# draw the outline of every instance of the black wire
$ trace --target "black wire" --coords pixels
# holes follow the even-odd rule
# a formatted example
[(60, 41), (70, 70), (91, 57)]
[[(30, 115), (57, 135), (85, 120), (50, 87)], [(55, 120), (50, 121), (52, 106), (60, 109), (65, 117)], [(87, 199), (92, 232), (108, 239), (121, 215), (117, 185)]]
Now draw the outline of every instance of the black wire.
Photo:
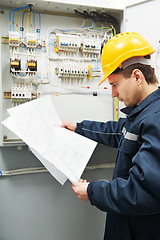
[(88, 12), (86, 11), (83, 12), (83, 13), (86, 18), (90, 18), (90, 16)]
[[(106, 13), (102, 13), (102, 16), (111, 21), (116, 25), (119, 26), (119, 24), (117, 20), (117, 19), (110, 15)], [(120, 29), (119, 28), (119, 30), (120, 30)], [(119, 32), (118, 31), (118, 33), (119, 33)]]
[(26, 12), (33, 12), (32, 9), (33, 4), (32, 6), (32, 4), (28, 4), (28, 9), (27, 10), (23, 12), (22, 19), (22, 40), (23, 38), (23, 26), (24, 20), (24, 16)]
[(102, 22), (100, 23), (106, 22), (111, 25), (113, 25), (116, 30), (116, 33), (119, 33), (120, 31), (120, 26), (117, 20), (115, 19), (117, 18), (115, 18), (109, 14), (105, 13), (102, 13), (102, 14), (95, 11), (91, 11), (89, 14), (86, 10), (84, 11), (82, 12), (84, 13), (77, 11), (79, 10), (74, 10), (76, 14), (80, 16), (85, 18), (85, 19), (89, 18), (87, 19), (91, 19), (97, 22)]
[(76, 14), (80, 16), (85, 17), (84, 15), (85, 14), (78, 11), (79, 10), (74, 10)]

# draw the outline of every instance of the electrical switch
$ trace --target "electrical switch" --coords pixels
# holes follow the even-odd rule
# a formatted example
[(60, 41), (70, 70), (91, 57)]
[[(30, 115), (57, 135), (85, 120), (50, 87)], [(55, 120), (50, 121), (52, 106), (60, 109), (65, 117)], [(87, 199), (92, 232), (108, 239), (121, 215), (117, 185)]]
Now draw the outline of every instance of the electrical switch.
[(10, 59), (10, 72), (19, 72), (21, 69), (21, 60), (17, 59), (12, 60), (14, 59)]
[(37, 61), (33, 60), (31, 60), (27, 62), (28, 64), (28, 69), (26, 70), (31, 71), (32, 71), (36, 72), (37, 70)]

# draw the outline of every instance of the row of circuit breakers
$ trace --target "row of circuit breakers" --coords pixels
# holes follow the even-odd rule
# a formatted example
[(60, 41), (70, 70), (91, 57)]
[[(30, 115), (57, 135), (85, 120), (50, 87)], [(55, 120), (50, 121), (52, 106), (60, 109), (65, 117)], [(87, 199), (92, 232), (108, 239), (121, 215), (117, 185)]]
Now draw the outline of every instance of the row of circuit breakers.
[[(61, 34), (57, 33), (56, 36), (55, 46), (55, 50), (56, 52), (60, 51), (73, 52), (81, 51), (83, 53), (90, 53), (99, 54), (101, 49), (101, 41), (98, 37), (90, 36), (83, 37), (82, 35), (74, 34), (76, 35)], [(19, 32), (11, 31), (9, 33), (9, 45), (12, 47), (26, 46), (27, 49), (34, 49), (37, 47), (42, 47), (42, 46), (39, 40), (37, 40), (37, 35), (33, 33), (27, 33), (27, 38), (25, 42), (24, 43), (22, 39), (20, 42)]]
[[(98, 57), (100, 53), (101, 49), (101, 41), (99, 38), (95, 38), (91, 36), (89, 37), (84, 37), (76, 35), (58, 34), (56, 34), (55, 46), (55, 52), (58, 53), (65, 52), (66, 54), (69, 53), (80, 53), (85, 54), (85, 58)], [(44, 44), (37, 40), (37, 38), (36, 34), (32, 33), (27, 33), (27, 37), (26, 41), (20, 41), (19, 34), (19, 32), (10, 32), (9, 35), (9, 46), (14, 48), (23, 47), (30, 50), (38, 48), (43, 48), (41, 47), (45, 45)], [(10, 72), (15, 73), (17, 73), (21, 71), (21, 60), (17, 58), (12, 58), (11, 56), (10, 63)], [(37, 60), (31, 59), (27, 61), (27, 67), (26, 71), (27, 71), (31, 73), (36, 73), (37, 71)], [(59, 72), (56, 68), (56, 71), (59, 75), (61, 78), (63, 74), (66, 75), (66, 70), (61, 68)], [(88, 70), (84, 69), (81, 71), (77, 71), (77, 75), (78, 74), (82, 73), (82, 75), (86, 75), (88, 72)], [(75, 74), (76, 73), (71, 70), (70, 69), (70, 74), (74, 73)]]
[(101, 43), (100, 39), (91, 37), (81, 38), (83, 37), (75, 35), (64, 36), (64, 34), (57, 34), (56, 39), (56, 46), (55, 50), (56, 52), (61, 51), (66, 51), (75, 52), (79, 51), (83, 53), (88, 53), (99, 54), (101, 49)]

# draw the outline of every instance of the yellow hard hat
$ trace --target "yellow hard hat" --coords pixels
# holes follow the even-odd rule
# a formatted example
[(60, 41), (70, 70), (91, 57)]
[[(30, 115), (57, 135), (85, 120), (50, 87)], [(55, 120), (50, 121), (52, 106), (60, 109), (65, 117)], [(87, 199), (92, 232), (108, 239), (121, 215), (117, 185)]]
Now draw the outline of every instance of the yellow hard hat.
[(149, 55), (155, 52), (153, 48), (149, 43), (144, 37), (137, 33), (131, 32), (124, 32), (126, 33), (122, 33), (118, 34), (110, 39), (105, 45), (102, 51), (101, 62), (104, 75), (102, 79), (99, 84), (99, 85), (106, 80), (109, 75), (112, 74), (119, 66), (121, 69), (122, 65), (121, 64), (126, 60), (132, 57)]

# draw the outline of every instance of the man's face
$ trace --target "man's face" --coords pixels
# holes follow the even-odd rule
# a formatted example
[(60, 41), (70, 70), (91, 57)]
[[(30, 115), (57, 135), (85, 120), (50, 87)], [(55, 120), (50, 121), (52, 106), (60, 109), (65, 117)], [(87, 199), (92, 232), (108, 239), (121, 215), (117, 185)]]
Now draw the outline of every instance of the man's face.
[(141, 96), (138, 85), (136, 79), (136, 77), (132, 74), (130, 78), (125, 78), (119, 73), (115, 73), (117, 74), (113, 74), (108, 77), (109, 82), (112, 87), (112, 97), (116, 97), (128, 107), (134, 106), (135, 104), (139, 104), (141, 101)]

